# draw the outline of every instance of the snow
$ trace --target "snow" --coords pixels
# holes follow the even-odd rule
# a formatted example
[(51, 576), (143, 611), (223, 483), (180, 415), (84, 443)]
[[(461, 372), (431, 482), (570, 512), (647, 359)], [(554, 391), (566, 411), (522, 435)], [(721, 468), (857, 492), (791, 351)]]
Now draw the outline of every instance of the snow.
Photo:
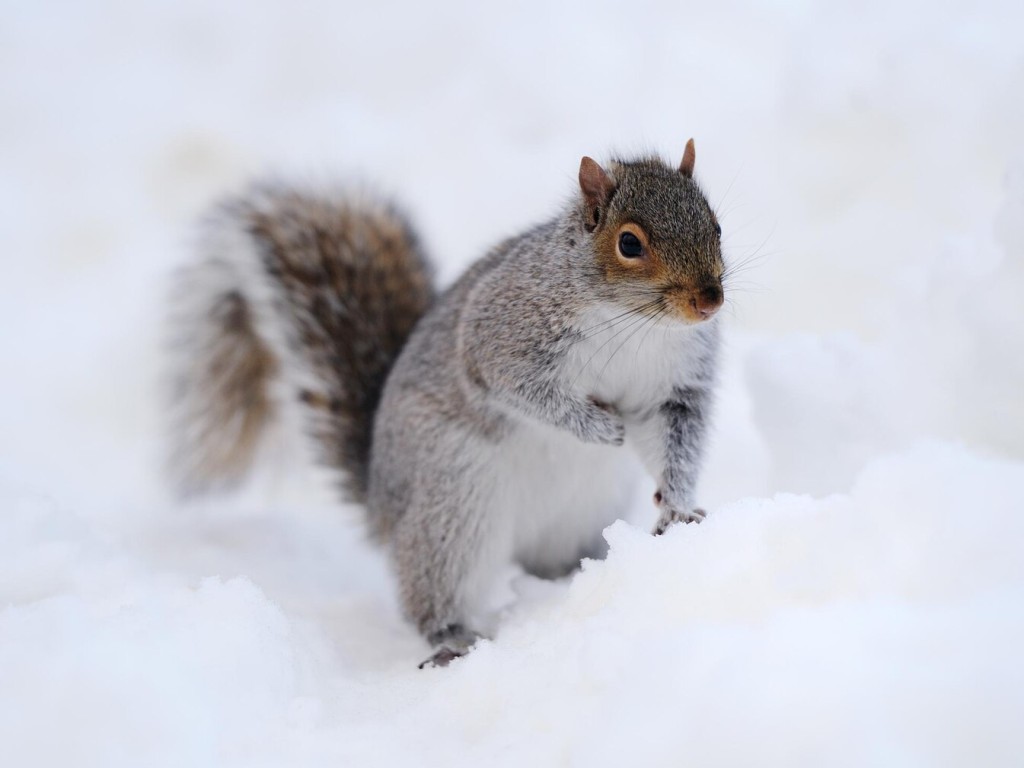
[[(1024, 57), (1021, 4), (723, 2), (702, 7), (522, 3), (498, 10), (482, 5), (217, 4), (188, 2), (11, 8), (0, 31), (0, 201), (3, 205), (0, 362), (0, 764), (26, 766), (537, 764), (1015, 765), (1024, 753), (1024, 557), (1024, 152)], [(697, 175), (722, 214), (728, 258), (751, 261), (729, 295), (727, 363), (702, 494), (709, 520), (654, 538), (621, 522), (607, 529), (610, 556), (555, 584), (514, 573), (497, 637), (446, 669), (416, 670), (428, 649), (401, 617), (384, 559), (362, 539), (357, 511), (338, 504), (322, 471), (309, 467), (287, 435), (267, 453), (261, 471), (241, 493), (179, 506), (168, 497), (160, 476), (160, 315), (168, 272), (187, 254), (191, 222), (213, 197), (261, 171), (368, 180), (402, 197), (449, 281), (489, 244), (547, 215), (571, 189), (579, 157), (653, 148), (675, 158), (691, 134), (697, 142)]]

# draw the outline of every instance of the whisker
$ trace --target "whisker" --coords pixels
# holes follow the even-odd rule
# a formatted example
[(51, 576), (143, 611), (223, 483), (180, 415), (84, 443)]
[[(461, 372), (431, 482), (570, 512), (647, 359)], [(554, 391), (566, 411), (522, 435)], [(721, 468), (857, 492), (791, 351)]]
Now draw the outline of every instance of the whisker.
[(736, 283), (728, 281), (723, 281), (723, 287), (728, 294), (743, 293), (759, 294), (770, 293), (772, 289), (764, 284), (748, 281), (743, 281)]
[(577, 339), (573, 343), (573, 345), (596, 338), (599, 335), (609, 332), (623, 324), (629, 325), (630, 321), (639, 315), (642, 316), (653, 308), (657, 306), (658, 301), (653, 301), (632, 310), (601, 326), (596, 326), (596, 330)]
[(658, 313), (653, 314), (655, 315), (646, 316), (645, 322), (642, 323), (629, 334), (626, 337), (612, 353), (604, 365), (598, 373), (596, 377), (599, 381), (604, 371), (618, 353), (625, 345), (634, 336), (656, 317)]
[(725, 192), (718, 202), (716, 209), (720, 208), (726, 201), (731, 190), (743, 167), (742, 164), (736, 171)]
[(772, 229), (749, 255), (735, 262), (727, 265), (722, 274), (722, 280), (728, 276), (735, 275), (752, 267), (758, 264), (773, 254), (770, 252), (763, 252), (764, 247), (768, 242), (774, 233), (775, 229), (774, 226)]
[(642, 322), (648, 315), (639, 313), (639, 317), (630, 318), (629, 322), (600, 345), (592, 354), (584, 365), (580, 369), (572, 381), (569, 388), (572, 389), (575, 385), (579, 378), (596, 356), (603, 349), (619, 335)]
[(653, 316), (647, 330), (641, 338), (637, 345), (634, 355), (634, 365), (638, 364), (638, 356), (639, 352), (651, 330), (655, 327), (662, 316), (666, 313), (668, 309), (667, 305), (663, 304)]
[(728, 264), (722, 273), (722, 279), (742, 273), (759, 265), (773, 254), (769, 252), (760, 253), (755, 251), (741, 260)]
[(660, 296), (658, 298), (637, 307), (625, 311), (620, 314), (589, 327), (579, 330), (580, 334), (585, 334), (593, 330), (635, 313), (651, 307), (658, 303)]

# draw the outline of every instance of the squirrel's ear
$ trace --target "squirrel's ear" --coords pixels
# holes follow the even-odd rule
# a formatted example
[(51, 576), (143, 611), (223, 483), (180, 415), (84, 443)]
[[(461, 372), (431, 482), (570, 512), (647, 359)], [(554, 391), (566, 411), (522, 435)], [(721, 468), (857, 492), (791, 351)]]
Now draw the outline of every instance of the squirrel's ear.
[(586, 204), (588, 229), (593, 230), (600, 222), (601, 212), (610, 200), (615, 188), (615, 184), (604, 169), (590, 157), (584, 156), (581, 161), (579, 173), (579, 180)]
[(687, 178), (692, 178), (695, 162), (695, 148), (694, 141), (691, 137), (686, 144), (683, 157), (679, 169), (680, 173)]

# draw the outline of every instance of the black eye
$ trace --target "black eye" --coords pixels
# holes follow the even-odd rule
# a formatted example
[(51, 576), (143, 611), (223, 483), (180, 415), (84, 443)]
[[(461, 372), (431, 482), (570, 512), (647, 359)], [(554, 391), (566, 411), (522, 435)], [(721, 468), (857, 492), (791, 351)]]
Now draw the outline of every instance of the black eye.
[(720, 236), (722, 232), (721, 227), (718, 223), (719, 222), (715, 222), (715, 230), (717, 235)]
[(640, 258), (643, 254), (643, 247), (640, 241), (635, 235), (630, 232), (624, 232), (620, 235), (619, 242), (619, 249), (622, 255), (629, 258)]

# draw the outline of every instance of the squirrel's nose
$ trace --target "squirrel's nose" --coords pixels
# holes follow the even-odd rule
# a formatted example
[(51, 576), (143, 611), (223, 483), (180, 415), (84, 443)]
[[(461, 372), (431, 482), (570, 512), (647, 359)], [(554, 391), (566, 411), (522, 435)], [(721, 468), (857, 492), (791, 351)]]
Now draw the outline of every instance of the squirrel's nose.
[(690, 302), (691, 306), (702, 319), (707, 319), (714, 315), (722, 304), (724, 298), (722, 288), (717, 285), (707, 285), (694, 292), (691, 297)]

